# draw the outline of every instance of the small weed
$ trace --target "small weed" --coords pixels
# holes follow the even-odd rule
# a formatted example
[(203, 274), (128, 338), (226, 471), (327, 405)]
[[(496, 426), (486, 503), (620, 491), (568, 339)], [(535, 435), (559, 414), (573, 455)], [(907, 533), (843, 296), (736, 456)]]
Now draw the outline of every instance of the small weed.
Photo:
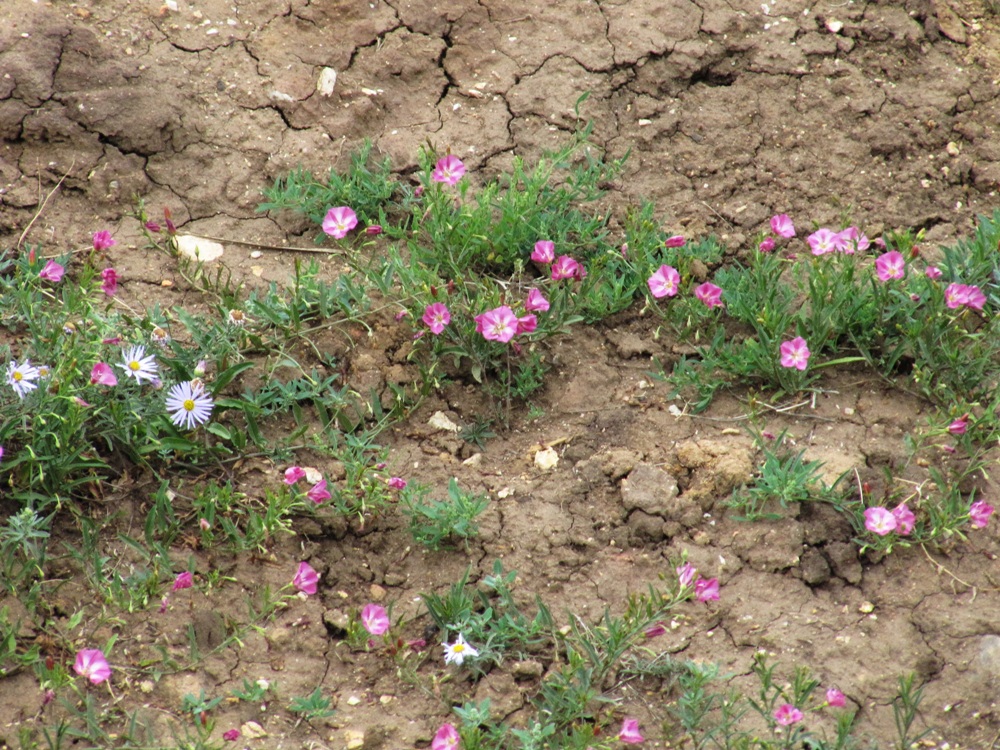
[(458, 539), (465, 541), (476, 536), (478, 532), (477, 518), (487, 509), (490, 500), (484, 495), (477, 495), (464, 491), (460, 488), (456, 479), (452, 478), (449, 483), (448, 498), (444, 500), (426, 499), (416, 493), (404, 495), (402, 503), (403, 511), (408, 519), (410, 532), (416, 541), (433, 550), (441, 549), (449, 540)]
[(303, 697), (296, 697), (292, 699), (288, 707), (289, 712), (298, 714), (307, 721), (331, 716), (336, 712), (331, 707), (331, 699), (323, 696), (321, 688), (317, 687), (309, 696)]

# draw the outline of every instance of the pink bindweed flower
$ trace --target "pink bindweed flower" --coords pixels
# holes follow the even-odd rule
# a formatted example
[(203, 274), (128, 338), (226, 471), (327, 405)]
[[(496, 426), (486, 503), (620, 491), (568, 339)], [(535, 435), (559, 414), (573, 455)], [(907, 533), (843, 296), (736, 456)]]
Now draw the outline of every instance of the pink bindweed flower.
[(722, 292), (721, 288), (709, 282), (705, 282), (695, 289), (695, 296), (709, 308), (722, 307), (723, 303), (721, 299)]
[(864, 512), (866, 529), (880, 536), (884, 536), (896, 530), (898, 525), (897, 520), (890, 511), (883, 507), (869, 507)]
[(844, 707), (846, 704), (846, 697), (842, 692), (835, 688), (831, 687), (826, 692), (826, 696), (827, 704), (831, 707)]
[(357, 226), (358, 222), (356, 213), (350, 208), (345, 206), (342, 206), (329, 209), (322, 223), (322, 228), (325, 233), (337, 239), (343, 239), (353, 229)]
[(288, 485), (294, 485), (306, 476), (306, 472), (302, 467), (296, 466), (291, 466), (286, 469), (284, 473), (284, 483)]
[(810, 355), (806, 340), (800, 336), (788, 341), (783, 342), (780, 346), (780, 365), (786, 368), (793, 368), (803, 371), (807, 368)]
[(779, 214), (772, 217), (770, 221), (771, 230), (780, 237), (787, 239), (795, 237), (796, 233), (792, 220), (787, 214)]
[(226, 741), (234, 741), (238, 740), (241, 735), (240, 731), (236, 728), (232, 728), (223, 733), (222, 737)]
[(569, 279), (576, 278), (581, 279), (585, 277), (586, 273), (578, 262), (570, 256), (562, 255), (554, 261), (551, 267), (551, 278), (554, 280)]
[(93, 366), (90, 378), (90, 383), (108, 386), (116, 386), (118, 381), (111, 367), (107, 363), (99, 362)]
[(403, 490), (407, 485), (407, 481), (399, 477), (390, 477), (387, 483), (388, 487), (395, 490)]
[(628, 243), (623, 243), (620, 248), (620, 254), (623, 259), (627, 259), (629, 250), (629, 246)]
[(368, 633), (375, 636), (382, 635), (388, 631), (390, 626), (389, 618), (386, 609), (379, 605), (373, 603), (369, 603), (361, 610), (361, 621), (363, 626)]
[[(107, 230), (101, 230), (94, 233), (92, 238), (94, 251), (104, 251), (115, 245), (116, 241), (112, 238), (111, 233)], [(159, 227), (152, 222), (147, 222), (147, 228), (154, 233), (159, 231)]]
[(309, 489), (306, 494), (308, 498), (316, 504), (319, 504), (331, 498), (331, 494), (327, 489), (327, 483), (325, 479), (322, 479)]
[(101, 273), (102, 282), (101, 287), (102, 291), (109, 297), (113, 296), (116, 294), (118, 283), (118, 278), (116, 270), (110, 267), (104, 269)]
[(293, 584), (297, 590), (308, 595), (312, 595), (316, 594), (318, 587), (319, 574), (306, 562), (301, 562), (293, 579)]
[(939, 268), (935, 266), (927, 266), (925, 270), (925, 274), (928, 279), (932, 280), (936, 280), (941, 278), (943, 274)]
[(445, 723), (437, 731), (432, 741), (431, 750), (458, 750), (461, 738), (456, 728), (449, 723)]
[(58, 283), (62, 278), (65, 272), (65, 268), (61, 265), (50, 259), (39, 273), (39, 279), (53, 283)]
[(758, 244), (758, 251), (768, 253), (773, 251), (776, 245), (775, 241), (773, 237), (768, 236)]
[(205, 518), (199, 518), (199, 526), (202, 531), (208, 531), (211, 527), (211, 523)]
[(880, 280), (884, 282), (894, 279), (902, 279), (905, 275), (905, 260), (902, 254), (897, 251), (889, 251), (879, 256), (876, 260), (875, 266), (877, 275)]
[(842, 241), (838, 234), (827, 228), (821, 228), (807, 237), (807, 242), (811, 249), (812, 254), (817, 256), (836, 251), (840, 246)]
[(451, 319), (450, 311), (443, 303), (437, 302), (426, 307), (422, 320), (434, 335), (438, 335), (443, 332), (445, 326), (449, 324)]
[(193, 574), (189, 571), (185, 571), (178, 574), (175, 579), (172, 589), (172, 591), (176, 591), (193, 587)]
[(529, 312), (547, 312), (550, 308), (550, 304), (548, 301), (537, 288), (532, 288), (528, 294), (525, 303), (525, 309)]
[(971, 525), (975, 528), (983, 528), (987, 526), (990, 518), (994, 511), (994, 507), (990, 504), (984, 501), (977, 501), (971, 504), (969, 512), (970, 520)]
[(697, 572), (696, 568), (689, 562), (686, 562), (682, 565), (677, 567), (676, 571), (680, 585), (683, 587), (691, 586), (695, 579)]
[(530, 257), (532, 261), (542, 264), (549, 264), (553, 262), (555, 258), (554, 251), (554, 242), (544, 240), (540, 240), (535, 243), (533, 252)]
[(644, 634), (647, 639), (651, 639), (665, 634), (669, 630), (664, 622), (658, 622), (644, 629)]
[(946, 306), (950, 309), (956, 309), (967, 304), (969, 299), (969, 287), (965, 285), (956, 283), (951, 283), (945, 288), (944, 297)]
[(985, 296), (978, 286), (972, 285), (966, 286), (966, 300), (965, 304), (969, 307), (978, 310), (982, 310), (985, 304), (986, 300)]
[(896, 522), (896, 531), (902, 536), (907, 536), (912, 532), (915, 522), (915, 516), (906, 503), (902, 503), (892, 510), (892, 515)]
[(839, 238), (843, 246), (842, 251), (848, 254), (854, 254), (856, 250), (863, 252), (868, 249), (871, 243), (867, 237), (855, 226), (851, 226), (839, 232)]
[(698, 579), (695, 583), (695, 597), (699, 602), (707, 603), (708, 601), (719, 600), (719, 582), (716, 577), (711, 579)]
[(773, 717), (777, 723), (782, 726), (789, 726), (803, 720), (803, 712), (791, 704), (786, 703), (779, 706), (773, 713)]
[(77, 652), (74, 667), (74, 672), (90, 680), (92, 684), (100, 684), (109, 678), (111, 674), (111, 669), (102, 651), (97, 649), (85, 649)]
[(464, 163), (458, 158), (453, 155), (449, 154), (438, 160), (431, 176), (433, 181), (446, 184), (453, 186), (458, 182), (465, 173), (466, 169)]
[(954, 420), (950, 423), (947, 429), (952, 435), (962, 435), (967, 432), (968, 424), (968, 414), (966, 414)]
[(367, 235), (374, 236), (379, 235), (383, 233), (383, 227), (377, 224), (373, 224), (366, 227), (365, 231)]
[(638, 719), (632, 718), (625, 718), (621, 729), (618, 735), (618, 739), (625, 744), (639, 744), (644, 742), (644, 738), (639, 729), (639, 723)]
[(651, 275), (647, 281), (648, 286), (654, 298), (672, 297), (679, 292), (680, 276), (676, 269), (668, 265), (661, 265), (661, 267)]
[(486, 312), (476, 317), (477, 328), (481, 326), (481, 332), (485, 339), (506, 343), (510, 341), (517, 332), (518, 318), (508, 306), (502, 306)]
[(537, 329), (537, 317), (533, 314), (528, 314), (518, 318), (516, 334), (531, 333)]
[(684, 236), (680, 235), (675, 235), (670, 237), (665, 240), (664, 245), (667, 248), (678, 248), (682, 247), (686, 244), (686, 240)]

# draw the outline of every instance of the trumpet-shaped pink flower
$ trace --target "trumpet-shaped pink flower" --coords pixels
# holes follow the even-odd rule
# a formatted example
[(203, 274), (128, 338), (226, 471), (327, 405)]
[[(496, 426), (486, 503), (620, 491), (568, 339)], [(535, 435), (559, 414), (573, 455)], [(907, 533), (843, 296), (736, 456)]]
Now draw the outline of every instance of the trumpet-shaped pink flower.
[(578, 262), (570, 256), (562, 255), (554, 261), (551, 267), (551, 279), (556, 280), (576, 278), (581, 279), (585, 277), (586, 273)]
[(700, 579), (695, 582), (695, 597), (698, 601), (706, 603), (713, 600), (719, 600), (719, 582), (716, 577), (711, 579)]
[(625, 718), (621, 729), (618, 735), (619, 740), (626, 744), (638, 744), (644, 742), (644, 738), (640, 731), (638, 719), (632, 718)]
[(294, 485), (306, 476), (305, 470), (299, 466), (291, 466), (286, 469), (284, 473), (284, 483), (288, 485)]
[(827, 228), (821, 228), (807, 237), (807, 242), (811, 249), (812, 254), (817, 256), (837, 251), (841, 246), (842, 240), (838, 234)]
[(431, 176), (433, 181), (446, 184), (453, 186), (458, 182), (465, 173), (466, 169), (464, 164), (460, 159), (450, 154), (438, 160)]
[(117, 379), (111, 367), (107, 363), (99, 362), (93, 366), (90, 379), (91, 384), (97, 384), (107, 386), (113, 386), (117, 385)]
[(361, 621), (363, 626), (368, 633), (375, 636), (382, 635), (388, 631), (390, 626), (389, 618), (386, 609), (379, 605), (373, 603), (369, 603), (362, 609), (361, 616)]
[(352, 230), (357, 226), (358, 222), (357, 215), (351, 208), (344, 206), (329, 209), (322, 223), (322, 228), (325, 233), (337, 239), (342, 239)]
[(884, 536), (897, 529), (898, 523), (894, 515), (884, 507), (870, 507), (864, 511), (866, 529), (880, 536)]
[(111, 674), (111, 669), (102, 651), (97, 649), (84, 649), (77, 653), (74, 665), (74, 671), (90, 680), (92, 684), (99, 684), (109, 678)]
[(537, 317), (533, 314), (528, 314), (518, 318), (516, 333), (519, 334), (534, 332), (537, 328)]
[(758, 246), (758, 251), (768, 253), (773, 251), (776, 245), (774, 238), (769, 236), (760, 242)]
[(668, 265), (661, 265), (661, 267), (654, 272), (647, 281), (648, 286), (654, 298), (672, 297), (679, 292), (680, 276), (676, 269)]
[(952, 421), (947, 428), (949, 433), (956, 435), (962, 435), (967, 432), (968, 424), (968, 414), (967, 414)]
[(644, 634), (647, 639), (650, 639), (658, 637), (669, 631), (665, 623), (661, 622), (658, 622), (644, 629)]
[(866, 251), (870, 245), (869, 239), (855, 226), (851, 226), (843, 230), (838, 235), (842, 246), (841, 250), (847, 254), (853, 254), (857, 251)]
[(394, 477), (389, 478), (387, 482), (388, 487), (395, 490), (400, 490), (404, 489), (407, 485), (406, 481), (400, 477)]
[(39, 273), (39, 279), (53, 283), (58, 283), (62, 278), (65, 272), (65, 268), (61, 265), (50, 259)]
[(310, 488), (306, 494), (308, 499), (312, 501), (316, 504), (319, 504), (331, 498), (331, 494), (327, 489), (327, 483), (325, 479), (322, 479)]
[(293, 579), (293, 584), (296, 589), (308, 595), (312, 595), (316, 594), (318, 587), (319, 574), (306, 562), (301, 562)]
[(803, 712), (791, 704), (786, 703), (779, 706), (775, 711), (773, 716), (776, 722), (782, 726), (789, 726), (803, 720)]
[[(93, 247), (95, 251), (101, 251), (106, 250), (115, 245), (116, 241), (112, 238), (111, 233), (107, 230), (101, 230), (93, 233)], [(147, 228), (154, 232), (159, 232), (159, 226), (152, 222), (147, 222)]]
[(108, 297), (113, 296), (116, 294), (118, 283), (118, 278), (117, 273), (114, 268), (109, 268), (104, 269), (101, 273), (102, 283), (101, 288)]
[(686, 240), (684, 236), (680, 235), (675, 235), (670, 237), (665, 240), (664, 245), (667, 248), (677, 248), (682, 247), (686, 244)]
[(895, 279), (902, 279), (905, 275), (905, 260), (902, 254), (897, 251), (889, 251), (879, 256), (876, 260), (875, 266), (877, 275), (880, 280), (884, 282)]
[(976, 501), (970, 505), (969, 513), (971, 525), (975, 528), (983, 528), (987, 526), (990, 518), (994, 511), (994, 507), (990, 504), (984, 501)]
[(460, 746), (460, 736), (456, 728), (448, 722), (441, 726), (436, 733), (432, 741), (431, 750), (457, 750)]
[(550, 304), (548, 301), (537, 288), (532, 288), (528, 294), (525, 303), (525, 309), (529, 312), (547, 312), (550, 308)]
[(704, 282), (695, 289), (695, 296), (709, 308), (719, 307), (723, 306), (721, 298), (722, 292), (721, 288), (709, 282)]
[(533, 252), (530, 257), (532, 261), (542, 264), (549, 264), (553, 262), (555, 258), (554, 251), (554, 243), (546, 240), (540, 240), (535, 243)]
[(676, 571), (680, 585), (684, 587), (691, 586), (696, 577), (697, 571), (695, 567), (689, 562), (686, 562), (682, 565), (677, 567)]
[(175, 579), (172, 589), (174, 591), (190, 588), (193, 586), (193, 574), (189, 571), (185, 571), (178, 574)]
[(429, 328), (433, 334), (438, 335), (443, 332), (445, 326), (449, 324), (451, 319), (450, 311), (443, 303), (437, 302), (426, 307), (422, 320)]
[(783, 342), (780, 346), (780, 364), (786, 368), (793, 368), (803, 371), (807, 368), (810, 355), (806, 340), (801, 337), (797, 337), (791, 340)]
[(826, 696), (827, 704), (832, 707), (844, 707), (846, 704), (846, 697), (842, 692), (835, 688), (831, 687), (826, 692)]
[(892, 510), (892, 515), (896, 521), (896, 532), (903, 536), (907, 536), (912, 532), (915, 522), (915, 514), (911, 511), (906, 503), (902, 503)]
[(236, 728), (232, 728), (223, 733), (222, 737), (226, 741), (236, 741), (241, 735), (240, 731)]
[(966, 300), (965, 304), (969, 307), (978, 310), (982, 310), (986, 301), (986, 297), (979, 287), (974, 285), (970, 285), (966, 287)]
[(502, 306), (486, 312), (476, 317), (477, 328), (486, 339), (505, 343), (509, 342), (517, 332), (519, 322), (517, 317), (508, 306)]
[(932, 280), (936, 280), (941, 278), (943, 274), (939, 268), (935, 266), (927, 266), (925, 270), (925, 274), (927, 278)]
[(374, 236), (380, 235), (384, 231), (382, 226), (377, 224), (373, 224), (366, 227), (365, 231), (367, 235)]
[(796, 233), (792, 220), (787, 214), (779, 214), (772, 217), (770, 221), (771, 230), (778, 236), (786, 239), (795, 237)]
[(955, 283), (951, 283), (946, 287), (944, 296), (946, 306), (951, 309), (956, 309), (962, 306), (967, 306), (979, 310), (983, 308), (986, 300), (985, 296), (977, 285), (966, 285)]

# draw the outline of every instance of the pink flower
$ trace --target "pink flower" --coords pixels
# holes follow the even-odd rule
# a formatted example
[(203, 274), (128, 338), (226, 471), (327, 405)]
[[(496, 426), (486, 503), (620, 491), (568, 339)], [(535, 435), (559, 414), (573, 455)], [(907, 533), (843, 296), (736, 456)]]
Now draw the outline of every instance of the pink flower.
[(848, 254), (854, 254), (856, 250), (862, 252), (868, 249), (870, 242), (868, 238), (855, 226), (851, 226), (839, 233), (839, 237), (843, 245), (842, 251)]
[(205, 518), (200, 518), (199, 521), (199, 526), (202, 531), (208, 531), (211, 527), (210, 522)]
[(760, 242), (758, 246), (758, 250), (765, 253), (773, 251), (775, 247), (775, 242), (774, 238), (769, 236)]
[(897, 520), (893, 514), (885, 508), (881, 507), (870, 507), (864, 511), (866, 529), (880, 536), (884, 536), (891, 532), (896, 530), (898, 524)]
[(106, 268), (101, 273), (102, 283), (101, 288), (107, 296), (114, 296), (117, 290), (118, 282), (118, 277), (114, 268)]
[(780, 346), (780, 364), (786, 368), (793, 368), (803, 371), (807, 368), (810, 355), (806, 340), (801, 337), (797, 337), (791, 340), (783, 342)]
[(294, 485), (306, 476), (306, 472), (302, 467), (296, 466), (291, 466), (284, 471), (284, 483), (288, 485)]
[(426, 307), (422, 320), (429, 328), (433, 334), (438, 335), (443, 332), (445, 326), (449, 324), (451, 319), (450, 312), (443, 303), (437, 302)]
[(959, 418), (958, 418), (951, 422), (947, 429), (950, 434), (957, 435), (962, 435), (967, 432), (968, 424), (968, 414), (966, 414)]
[(537, 288), (532, 288), (528, 294), (525, 303), (525, 309), (529, 312), (544, 312), (550, 310), (550, 305), (547, 300)]
[(653, 625), (648, 627), (644, 630), (644, 634), (647, 639), (658, 637), (668, 632), (667, 626), (662, 622), (658, 622)]
[(383, 231), (383, 227), (377, 224), (366, 226), (365, 231), (367, 235), (374, 236), (380, 235)]
[(721, 299), (722, 292), (721, 288), (709, 282), (705, 282), (697, 287), (694, 292), (697, 299), (704, 303), (709, 308), (719, 307), (723, 306)]
[(618, 735), (619, 740), (626, 744), (638, 744), (643, 742), (644, 738), (639, 729), (639, 723), (638, 719), (630, 718), (625, 718), (621, 729)]
[(786, 703), (779, 706), (775, 711), (773, 715), (776, 722), (782, 726), (789, 726), (802, 720), (803, 718), (803, 713), (793, 705)]
[(530, 257), (534, 262), (542, 264), (549, 264), (553, 262), (554, 258), (554, 242), (544, 240), (540, 240), (535, 243), (533, 252)]
[(477, 329), (481, 326), (481, 332), (485, 339), (506, 343), (510, 341), (517, 332), (518, 318), (508, 306), (502, 306), (486, 312), (476, 317)]
[(150, 220), (144, 224), (145, 229), (153, 233), (159, 233), (161, 229), (160, 225), (155, 222)]
[(241, 735), (240, 731), (235, 728), (227, 730), (222, 736), (225, 741), (236, 741)]
[(535, 332), (537, 326), (537, 317), (533, 314), (528, 314), (518, 318), (516, 333), (518, 334)]
[(111, 676), (111, 670), (103, 652), (97, 649), (85, 649), (77, 652), (73, 670), (78, 674), (87, 678), (95, 685), (105, 681)]
[[(115, 245), (116, 241), (112, 238), (111, 233), (107, 230), (102, 230), (93, 233), (93, 247), (95, 251), (104, 251)], [(152, 222), (147, 222), (147, 228), (154, 232), (159, 232), (159, 227)]]
[(176, 591), (193, 587), (193, 574), (189, 571), (185, 571), (178, 574), (175, 579), (172, 589), (172, 591)]
[(968, 303), (969, 289), (966, 285), (955, 283), (951, 283), (946, 288), (944, 293), (945, 303), (949, 309), (956, 309)]
[(91, 384), (98, 384), (106, 386), (113, 386), (117, 385), (117, 379), (111, 367), (107, 363), (99, 362), (93, 366), (90, 378)]
[(574, 259), (566, 255), (562, 255), (553, 262), (551, 269), (551, 278), (554, 280), (577, 278), (582, 279), (586, 274), (581, 265)]
[(925, 270), (925, 274), (928, 279), (935, 280), (940, 279), (943, 275), (941, 270), (935, 266), (928, 266)]
[(676, 269), (668, 265), (662, 265), (659, 269), (653, 273), (647, 281), (651, 294), (656, 298), (671, 297), (676, 295), (679, 291), (680, 275)]
[(787, 214), (779, 214), (772, 217), (770, 221), (771, 230), (780, 237), (788, 239), (794, 237), (796, 233), (792, 220)]
[(842, 692), (835, 688), (830, 687), (826, 692), (826, 696), (827, 704), (832, 707), (844, 707), (846, 704), (846, 697)]
[(433, 739), (431, 746), (432, 750), (457, 750), (460, 745), (460, 735), (454, 726), (449, 723), (441, 725)]
[(884, 282), (894, 279), (902, 279), (905, 275), (905, 260), (902, 254), (897, 251), (889, 251), (879, 256), (876, 260), (876, 273), (879, 279)]
[(39, 273), (39, 279), (53, 283), (58, 283), (62, 278), (65, 272), (64, 267), (50, 259)]
[(317, 504), (321, 503), (331, 498), (331, 494), (327, 489), (327, 483), (325, 479), (318, 482), (306, 492), (308, 499)]
[(317, 572), (306, 562), (301, 562), (293, 579), (293, 584), (296, 589), (308, 595), (313, 595), (317, 592), (319, 576)]
[(686, 562), (682, 565), (677, 567), (676, 571), (680, 585), (684, 587), (690, 586), (694, 580), (697, 572), (693, 565), (689, 562)]
[(842, 241), (838, 234), (827, 228), (821, 228), (807, 237), (807, 241), (811, 249), (812, 254), (817, 256), (832, 252), (838, 249), (841, 245)]
[(906, 503), (902, 503), (892, 510), (892, 515), (896, 522), (896, 530), (900, 535), (905, 536), (909, 535), (913, 530), (915, 522), (915, 516)]
[(357, 226), (358, 222), (356, 214), (351, 208), (344, 206), (329, 209), (322, 223), (322, 228), (325, 233), (337, 239), (343, 239), (353, 229)]
[(971, 525), (975, 528), (983, 528), (987, 526), (990, 518), (994, 511), (994, 507), (990, 504), (984, 501), (975, 501), (970, 507), (969, 513)]
[(377, 604), (369, 603), (362, 609), (361, 616), (361, 621), (365, 629), (369, 634), (377, 636), (382, 635), (388, 631), (390, 624), (389, 618), (385, 608)]
[(719, 583), (716, 577), (711, 579), (700, 579), (695, 582), (695, 598), (699, 601), (705, 603), (714, 600), (719, 600)]
[(465, 173), (466, 169), (462, 161), (453, 155), (450, 154), (438, 160), (431, 176), (433, 181), (446, 184), (453, 186), (458, 182)]
[(407, 482), (403, 479), (399, 477), (391, 477), (387, 482), (388, 487), (395, 490), (402, 490), (407, 486)]
[(982, 310), (986, 300), (985, 296), (978, 286), (972, 285), (966, 286), (966, 305), (977, 310)]
[(629, 250), (629, 247), (628, 243), (623, 243), (620, 248), (621, 257), (624, 259), (627, 259)]
[(665, 240), (664, 245), (667, 248), (677, 248), (685, 246), (686, 241), (685, 237), (681, 235), (675, 235), (670, 237)]

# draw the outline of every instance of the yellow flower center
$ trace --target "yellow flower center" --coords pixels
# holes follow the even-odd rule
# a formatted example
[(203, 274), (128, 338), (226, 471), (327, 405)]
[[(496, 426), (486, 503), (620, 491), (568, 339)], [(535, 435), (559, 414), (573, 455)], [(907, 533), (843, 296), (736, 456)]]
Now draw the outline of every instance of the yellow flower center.
[(20, 382), (23, 378), (23, 376), (21, 372), (15, 370), (13, 373), (13, 378), (16, 382)]
[(464, 644), (458, 643), (454, 644), (454, 645), (452, 649), (454, 653), (460, 653), (465, 650), (465, 648)]
[(193, 411), (195, 407), (195, 402), (191, 399), (186, 399), (183, 403), (183, 408), (187, 411)]
[(141, 368), (141, 364), (137, 360), (133, 360), (128, 363), (128, 368), (133, 371), (139, 371)]

